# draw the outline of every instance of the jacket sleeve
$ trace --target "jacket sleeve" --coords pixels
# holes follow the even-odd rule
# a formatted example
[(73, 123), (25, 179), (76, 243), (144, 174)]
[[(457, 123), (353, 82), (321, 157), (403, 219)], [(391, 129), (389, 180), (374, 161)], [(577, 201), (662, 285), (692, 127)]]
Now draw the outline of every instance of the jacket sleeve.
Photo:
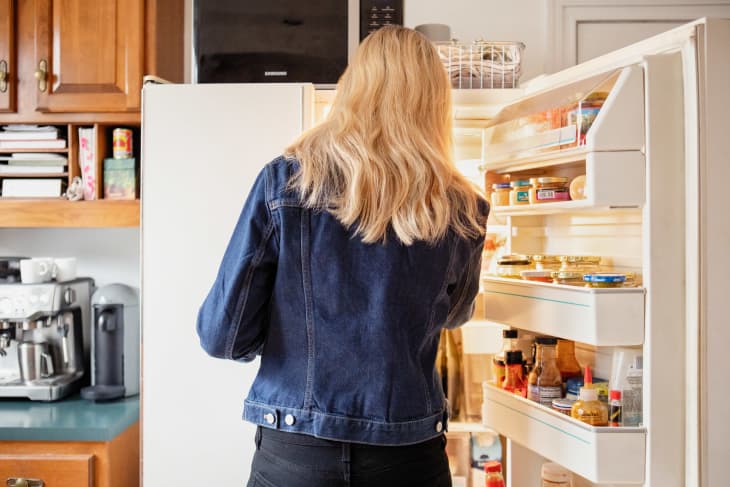
[(211, 356), (247, 362), (252, 360), (261, 352), (268, 328), (268, 308), (278, 261), (278, 247), (273, 217), (267, 203), (266, 167), (258, 176), (245, 203), (221, 264), (215, 281), (198, 313), (197, 330), (202, 348)]
[[(461, 326), (471, 318), (474, 312), (475, 299), (478, 294), (481, 274), (481, 262), (485, 238), (483, 235), (475, 239), (469, 241), (469, 248), (464, 268), (457, 282), (453, 293), (452, 294), (451, 307), (447, 318), (445, 327), (451, 329)], [(482, 225), (485, 229), (490, 208), (488, 203), (484, 200), (479, 199), (479, 206)]]

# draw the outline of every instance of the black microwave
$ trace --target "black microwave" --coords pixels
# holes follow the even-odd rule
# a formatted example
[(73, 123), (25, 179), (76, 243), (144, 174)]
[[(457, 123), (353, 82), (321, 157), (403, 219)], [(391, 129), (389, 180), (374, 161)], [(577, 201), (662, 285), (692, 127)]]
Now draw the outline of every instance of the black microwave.
[(321, 85), (331, 85), (336, 83), (360, 41), (372, 31), (389, 24), (403, 25), (403, 0), (194, 0), (193, 21), (194, 80), (199, 83), (278, 82), (309, 82)]

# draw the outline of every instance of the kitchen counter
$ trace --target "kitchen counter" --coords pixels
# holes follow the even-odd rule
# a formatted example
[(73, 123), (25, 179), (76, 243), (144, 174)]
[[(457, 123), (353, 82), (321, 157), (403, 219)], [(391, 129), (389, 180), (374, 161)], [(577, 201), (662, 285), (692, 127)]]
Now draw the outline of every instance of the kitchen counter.
[(62, 400), (47, 403), (16, 399), (0, 399), (0, 441), (70, 441), (103, 442), (111, 441), (139, 419), (139, 396), (110, 402), (96, 403), (81, 399), (78, 394)]

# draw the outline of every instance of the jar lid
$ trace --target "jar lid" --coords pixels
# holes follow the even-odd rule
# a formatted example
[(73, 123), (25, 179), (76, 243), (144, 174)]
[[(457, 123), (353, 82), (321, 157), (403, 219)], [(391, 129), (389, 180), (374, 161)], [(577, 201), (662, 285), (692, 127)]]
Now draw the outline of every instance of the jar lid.
[(591, 273), (584, 275), (583, 280), (590, 283), (622, 283), (626, 281), (626, 274), (598, 273)]
[(557, 345), (557, 338), (553, 337), (542, 336), (544, 337), (540, 337), (536, 338), (536, 343), (540, 345)]
[(493, 184), (492, 187), (494, 189), (506, 189), (511, 188), (511, 187), (510, 183), (495, 183), (497, 184)]
[(511, 339), (515, 339), (518, 338), (518, 330), (516, 329), (506, 329), (502, 331), (502, 334), (503, 338)]
[(568, 177), (539, 177), (537, 178), (531, 178), (530, 182), (534, 185), (535, 184), (554, 184), (559, 183), (564, 184), (568, 182)]
[(599, 264), (601, 260), (601, 256), (575, 256), (565, 255), (560, 257), (560, 261), (563, 262), (571, 263), (594, 264)]
[(529, 256), (521, 255), (505, 255), (498, 260), (498, 265), (529, 265), (531, 262)]
[(524, 187), (531, 186), (531, 182), (528, 180), (520, 180), (516, 181), (513, 181), (510, 183), (511, 187), (515, 188), (516, 187)]
[(571, 410), (573, 404), (576, 400), (565, 398), (557, 398), (552, 400), (552, 406), (554, 409), (565, 410)]
[(485, 472), (491, 473), (492, 472), (501, 472), (502, 468), (501, 467), (501, 463), (497, 461), (489, 461), (484, 464), (484, 468)]
[(552, 273), (552, 277), (563, 280), (572, 279), (582, 279), (584, 275), (582, 272), (570, 271), (557, 271)]
[(571, 480), (571, 473), (566, 469), (560, 465), (555, 463), (544, 463), (542, 466), (541, 473), (542, 479), (552, 482), (559, 483), (569, 483)]
[(507, 365), (523, 364), (522, 350), (512, 350), (505, 352), (505, 361)]
[(558, 262), (560, 261), (560, 257), (556, 255), (555, 255), (536, 254), (538, 255), (532, 255), (531, 257), (534, 262), (539, 262), (543, 263), (550, 262)]
[(534, 270), (525, 270), (520, 272), (521, 278), (551, 278), (554, 271)]

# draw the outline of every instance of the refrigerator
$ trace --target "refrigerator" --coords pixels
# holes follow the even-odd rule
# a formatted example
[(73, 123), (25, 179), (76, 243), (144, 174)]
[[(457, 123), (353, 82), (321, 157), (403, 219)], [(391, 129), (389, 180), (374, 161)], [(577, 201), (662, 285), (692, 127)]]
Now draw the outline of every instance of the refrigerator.
[[(605, 290), (494, 277), (488, 267), (482, 280), (483, 305), (468, 329), (483, 328), (483, 333), (466, 333), (464, 347), (493, 353), (495, 331), (506, 327), (575, 341), (579, 362), (593, 366), (595, 377), (609, 377), (616, 347), (637, 351), (643, 358), (643, 422), (637, 427), (595, 428), (485, 384), (480, 421), (454, 423), (451, 432), (495, 430), (505, 438), (506, 483), (513, 487), (540, 487), (540, 467), (545, 461), (558, 462), (574, 474), (574, 485), (724, 486), (724, 466), (730, 463), (730, 424), (725, 418), (730, 398), (724, 379), (723, 351), (730, 338), (721, 303), (730, 290), (730, 222), (725, 184), (730, 180), (730, 123), (726, 117), (730, 110), (730, 20), (703, 19), (566, 70), (532, 79), (512, 90), (453, 90), (455, 151), (459, 166), (484, 184), (535, 175), (585, 176), (585, 200), (493, 207), (487, 230), (503, 235), (503, 253), (601, 255), (609, 268), (634, 274), (639, 286)], [(257, 362), (242, 364), (211, 359), (200, 349), (195, 331), (196, 313), (210, 287), (246, 195), (258, 171), (318, 118), (331, 93), (319, 93), (307, 84), (147, 85), (143, 88), (142, 149), (142, 473), (145, 485), (244, 484), (254, 449), (254, 427), (241, 420), (242, 402), (257, 370)], [(565, 110), (599, 91), (605, 98), (591, 125), (565, 122)], [(560, 123), (545, 119), (545, 113), (560, 113)]]

